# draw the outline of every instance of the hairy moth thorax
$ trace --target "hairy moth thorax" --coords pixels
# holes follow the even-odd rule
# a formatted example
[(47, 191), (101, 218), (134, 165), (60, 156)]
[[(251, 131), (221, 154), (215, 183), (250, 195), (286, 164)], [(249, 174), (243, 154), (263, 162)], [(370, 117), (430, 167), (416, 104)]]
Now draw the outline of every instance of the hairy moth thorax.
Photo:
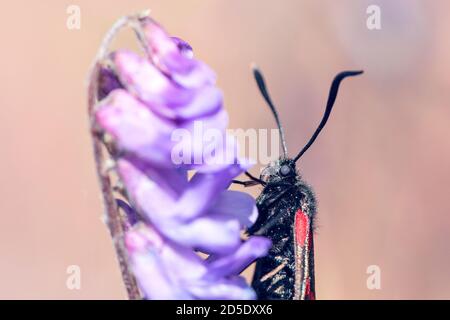
[(266, 236), (271, 239), (273, 245), (267, 256), (258, 260), (252, 285), (260, 299), (309, 299), (314, 298), (314, 260), (312, 239), (313, 235), (313, 224), (315, 212), (315, 200), (312, 190), (299, 176), (295, 166), (295, 162), (291, 159), (281, 159), (262, 170), (260, 180), (267, 182), (261, 194), (257, 199), (257, 204), (259, 212), (259, 217), (255, 224), (248, 230), (249, 234)]

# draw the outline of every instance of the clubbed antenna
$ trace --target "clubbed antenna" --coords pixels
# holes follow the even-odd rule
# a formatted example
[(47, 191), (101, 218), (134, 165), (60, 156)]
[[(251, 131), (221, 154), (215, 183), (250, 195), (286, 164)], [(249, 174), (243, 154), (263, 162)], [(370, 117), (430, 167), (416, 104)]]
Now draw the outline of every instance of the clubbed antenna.
[(334, 79), (331, 85), (324, 115), (319, 125), (314, 133), (308, 142), (294, 159), (294, 163), (307, 151), (314, 142), (325, 125), (328, 119), (336, 99), (338, 91), (341, 81), (347, 77), (359, 75), (363, 73), (362, 69), (361, 71), (345, 71), (338, 74)]
[(252, 67), (253, 73), (259, 89), (262, 95), (269, 106), (272, 112), (276, 122), (278, 128), (280, 133), (280, 138), (282, 145), (284, 157), (287, 158), (288, 156), (286, 142), (283, 128), (279, 119), (279, 117), (275, 107), (270, 97), (267, 89), (265, 83), (264, 78), (261, 72), (256, 65), (252, 65)]

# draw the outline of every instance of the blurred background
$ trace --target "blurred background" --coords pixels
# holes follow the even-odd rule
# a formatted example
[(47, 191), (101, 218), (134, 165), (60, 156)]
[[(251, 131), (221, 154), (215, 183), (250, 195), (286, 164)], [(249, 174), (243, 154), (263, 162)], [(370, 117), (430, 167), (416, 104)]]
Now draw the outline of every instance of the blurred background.
[[(248, 0), (151, 0), (115, 1), (60, 0), (30, 1), (19, 0), (1, 4), (0, 35), (2, 42), (0, 65), (0, 134), (1, 138), (0, 175), (0, 298), (63, 299), (121, 299), (126, 298), (109, 233), (101, 220), (102, 209), (88, 130), (85, 82), (89, 66), (105, 33), (118, 17), (150, 8), (153, 16), (171, 33), (191, 42), (196, 54), (217, 72), (219, 85), (223, 90), (232, 128), (274, 128), (274, 122), (256, 88), (249, 69), (250, 62), (256, 62), (264, 72), (286, 130), (290, 154), (294, 155), (309, 138), (321, 117), (332, 78), (337, 72), (347, 69), (365, 69), (365, 75), (344, 81), (329, 123), (315, 144), (301, 160), (300, 169), (305, 180), (314, 186), (319, 202), (318, 227), (315, 240), (317, 295), (319, 299), (450, 299), (450, 205), (449, 196), (450, 174), (450, 40), (449, 2), (442, 0), (428, 1), (332, 0), (282, 1)], [(368, 5), (378, 5), (381, 10), (381, 30), (369, 30), (366, 25)], [(370, 291), (367, 286), (367, 268), (372, 265), (380, 266), (382, 288)], [(81, 267), (81, 290), (69, 290), (66, 284), (70, 264)], [(69, 5), (78, 5), (81, 13), (81, 29), (69, 30), (66, 25)], [(119, 39), (118, 46), (136, 46), (131, 31)], [(258, 187), (249, 191), (257, 195)]]

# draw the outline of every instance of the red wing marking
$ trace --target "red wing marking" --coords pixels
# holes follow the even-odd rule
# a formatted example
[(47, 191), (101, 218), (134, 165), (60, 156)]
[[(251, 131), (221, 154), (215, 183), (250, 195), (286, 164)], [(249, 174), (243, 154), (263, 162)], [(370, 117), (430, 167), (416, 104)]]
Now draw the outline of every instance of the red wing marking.
[(311, 291), (311, 283), (310, 279), (307, 279), (306, 283), (305, 294), (305, 300), (315, 300), (315, 292)]
[(300, 209), (296, 212), (295, 219), (295, 231), (296, 241), (299, 243), (297, 244), (303, 247), (305, 244), (309, 229), (309, 219), (305, 213)]
[(315, 294), (314, 290), (311, 290), (311, 279), (311, 263), (310, 259), (311, 250), (313, 250), (313, 236), (311, 228), (311, 219), (300, 209), (298, 209), (295, 215), (295, 223), (294, 227), (295, 239), (296, 262), (295, 289), (296, 291), (294, 299), (298, 299), (315, 300)]

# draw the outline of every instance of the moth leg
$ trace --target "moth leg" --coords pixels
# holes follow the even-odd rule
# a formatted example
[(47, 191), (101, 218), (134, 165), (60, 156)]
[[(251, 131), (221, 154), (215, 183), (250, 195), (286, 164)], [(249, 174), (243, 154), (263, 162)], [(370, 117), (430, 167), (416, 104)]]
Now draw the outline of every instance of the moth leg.
[(287, 261), (284, 261), (281, 263), (271, 271), (266, 274), (265, 275), (261, 277), (260, 281), (263, 282), (273, 277), (274, 276), (287, 265)]
[(284, 213), (285, 212), (281, 212), (277, 214), (269, 219), (266, 224), (261, 227), (260, 229), (253, 233), (253, 235), (264, 235), (266, 231), (267, 231), (272, 227), (278, 223), (279, 223), (279, 219)]
[(261, 183), (252, 180), (244, 181), (236, 180), (232, 180), (232, 183), (239, 184), (239, 185), (243, 185), (245, 187), (249, 187), (254, 186), (259, 184)]
[(264, 186), (267, 185), (265, 184), (267, 183), (262, 180), (254, 176), (250, 173), (247, 170), (244, 174), (252, 180), (256, 182), (258, 182), (258, 184), (260, 184)]
[(282, 253), (285, 249), (290, 243), (289, 240), (291, 239), (288, 237), (284, 237), (286, 238), (282, 238), (276, 245), (272, 246), (271, 252), (272, 251), (275, 253), (273, 254), (278, 254)]
[[(257, 235), (262, 235), (268, 230), (272, 227), (279, 222), (280, 217), (285, 214), (282, 210), (280, 212), (271, 217), (260, 229), (252, 233), (252, 234)], [(287, 188), (280, 192), (274, 197), (267, 199), (264, 204), (265, 207), (268, 207), (281, 199), (287, 193), (292, 190), (296, 186), (292, 186), (288, 188)]]

